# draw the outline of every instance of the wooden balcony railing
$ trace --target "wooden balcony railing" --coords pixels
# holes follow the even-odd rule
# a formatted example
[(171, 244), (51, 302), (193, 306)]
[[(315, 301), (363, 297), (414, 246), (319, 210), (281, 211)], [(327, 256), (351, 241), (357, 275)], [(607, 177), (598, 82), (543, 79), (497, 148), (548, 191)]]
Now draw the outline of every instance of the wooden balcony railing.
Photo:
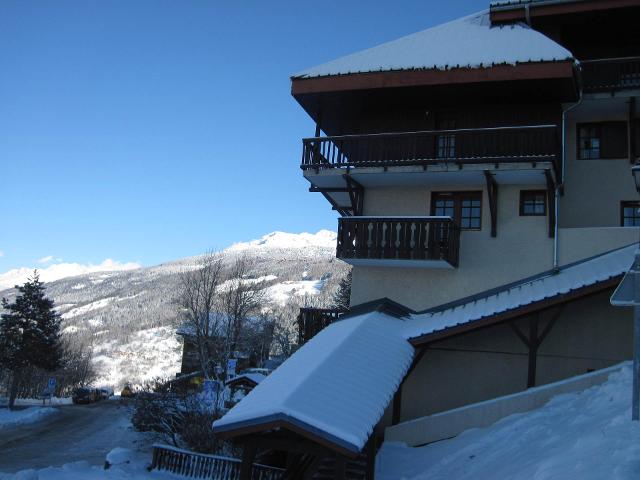
[[(150, 469), (169, 472), (191, 478), (230, 480), (236, 480), (240, 478), (241, 460), (234, 458), (192, 452), (164, 445), (153, 445), (153, 458)], [(252, 480), (280, 480), (284, 474), (284, 470), (277, 468), (253, 463), (251, 476)]]
[(333, 308), (323, 308), (301, 307), (297, 318), (298, 326), (298, 345), (302, 345), (308, 341), (319, 332), (327, 326), (337, 320), (342, 314), (346, 313), (347, 309)]
[(339, 217), (338, 234), (337, 257), (346, 261), (355, 260), (385, 260), (446, 262), (454, 267), (458, 267), (460, 229), (450, 217), (355, 217)]
[(303, 143), (302, 168), (333, 168), (363, 166), (427, 165), (441, 163), (477, 163), (550, 161), (557, 165), (560, 161), (560, 144), (557, 125), (537, 125), (533, 126), (506, 127), (390, 133), (304, 138)]
[(630, 88), (640, 88), (640, 57), (627, 57), (621, 58), (581, 61), (583, 91), (587, 93), (605, 92)]

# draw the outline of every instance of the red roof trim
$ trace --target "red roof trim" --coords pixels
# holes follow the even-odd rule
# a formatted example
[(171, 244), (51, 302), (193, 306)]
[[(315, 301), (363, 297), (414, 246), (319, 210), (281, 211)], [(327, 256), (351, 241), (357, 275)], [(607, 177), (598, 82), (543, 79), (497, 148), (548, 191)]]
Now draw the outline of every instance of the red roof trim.
[(467, 84), (506, 81), (573, 78), (573, 59), (563, 61), (526, 63), (514, 65), (500, 65), (484, 68), (458, 68), (446, 70), (431, 69), (427, 70), (411, 70), (350, 74), (308, 78), (292, 78), (292, 95), (297, 95), (355, 90), (454, 84)]

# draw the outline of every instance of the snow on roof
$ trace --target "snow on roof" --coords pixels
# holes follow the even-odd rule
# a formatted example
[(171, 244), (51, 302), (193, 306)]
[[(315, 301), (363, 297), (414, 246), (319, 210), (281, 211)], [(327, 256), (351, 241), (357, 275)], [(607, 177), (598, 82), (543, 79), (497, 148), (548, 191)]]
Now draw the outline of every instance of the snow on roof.
[(241, 374), (226, 382), (228, 384), (235, 383), (243, 379), (247, 379), (257, 384), (258, 384), (268, 376), (258, 373), (244, 373), (246, 374)]
[(214, 431), (221, 432), (279, 421), (288, 423), (323, 438), (340, 447), (356, 452), (362, 449), (374, 427), (380, 419), (412, 362), (414, 350), (402, 335), (402, 320), (380, 312), (372, 312), (333, 323), (324, 329), (265, 379), (223, 417), (213, 423)]
[(495, 26), (491, 26), (488, 10), (451, 21), (375, 47), (352, 54), (297, 73), (292, 78), (297, 79), (334, 75), (399, 70), (427, 69), (476, 68), (489, 67), (495, 65), (547, 61), (559, 61), (573, 58), (571, 52), (544, 35), (532, 29), (523, 23)]
[(497, 0), (491, 2), (490, 5), (492, 7), (516, 7), (523, 6), (529, 4), (538, 4), (542, 3), (547, 4), (575, 3), (576, 3), (584, 0)]
[(523, 306), (614, 278), (627, 272), (633, 262), (637, 243), (562, 268), (558, 273), (549, 272), (518, 283), (494, 290), (484, 295), (478, 295), (467, 301), (462, 301), (444, 308), (412, 315), (405, 325), (406, 338), (413, 338), (502, 313)]

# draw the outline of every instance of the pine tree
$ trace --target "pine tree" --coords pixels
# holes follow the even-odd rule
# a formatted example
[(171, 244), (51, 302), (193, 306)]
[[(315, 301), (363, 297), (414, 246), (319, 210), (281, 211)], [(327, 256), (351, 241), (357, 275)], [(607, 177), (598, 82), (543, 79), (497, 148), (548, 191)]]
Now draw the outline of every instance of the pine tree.
[(351, 291), (352, 277), (352, 272), (350, 269), (347, 274), (341, 279), (338, 287), (336, 291), (333, 296), (333, 307), (345, 310), (349, 308), (350, 304)]
[(47, 371), (53, 371), (62, 365), (62, 347), (60, 339), (60, 318), (54, 309), (54, 302), (45, 296), (44, 285), (40, 281), (36, 270), (33, 275), (23, 286), (16, 286), (18, 293), (14, 302), (10, 304), (6, 299), (2, 298), (2, 306), (5, 311), (0, 317), (0, 364), (11, 373), (11, 384), (9, 406), (13, 407), (21, 380), (35, 367)]

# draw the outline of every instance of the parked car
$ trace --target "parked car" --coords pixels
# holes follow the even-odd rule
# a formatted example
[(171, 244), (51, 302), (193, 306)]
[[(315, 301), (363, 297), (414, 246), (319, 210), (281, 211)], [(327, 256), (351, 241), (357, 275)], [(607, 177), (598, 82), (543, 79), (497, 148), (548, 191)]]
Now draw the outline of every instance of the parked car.
[(124, 398), (131, 398), (136, 396), (136, 393), (131, 386), (132, 385), (126, 384), (122, 390), (121, 393), (121, 397)]
[(72, 400), (74, 404), (87, 404), (96, 402), (99, 398), (98, 390), (94, 388), (83, 387), (75, 390), (72, 396)]
[(100, 399), (103, 400), (109, 399), (110, 397), (114, 395), (114, 392), (112, 388), (107, 387), (103, 387), (98, 389)]

